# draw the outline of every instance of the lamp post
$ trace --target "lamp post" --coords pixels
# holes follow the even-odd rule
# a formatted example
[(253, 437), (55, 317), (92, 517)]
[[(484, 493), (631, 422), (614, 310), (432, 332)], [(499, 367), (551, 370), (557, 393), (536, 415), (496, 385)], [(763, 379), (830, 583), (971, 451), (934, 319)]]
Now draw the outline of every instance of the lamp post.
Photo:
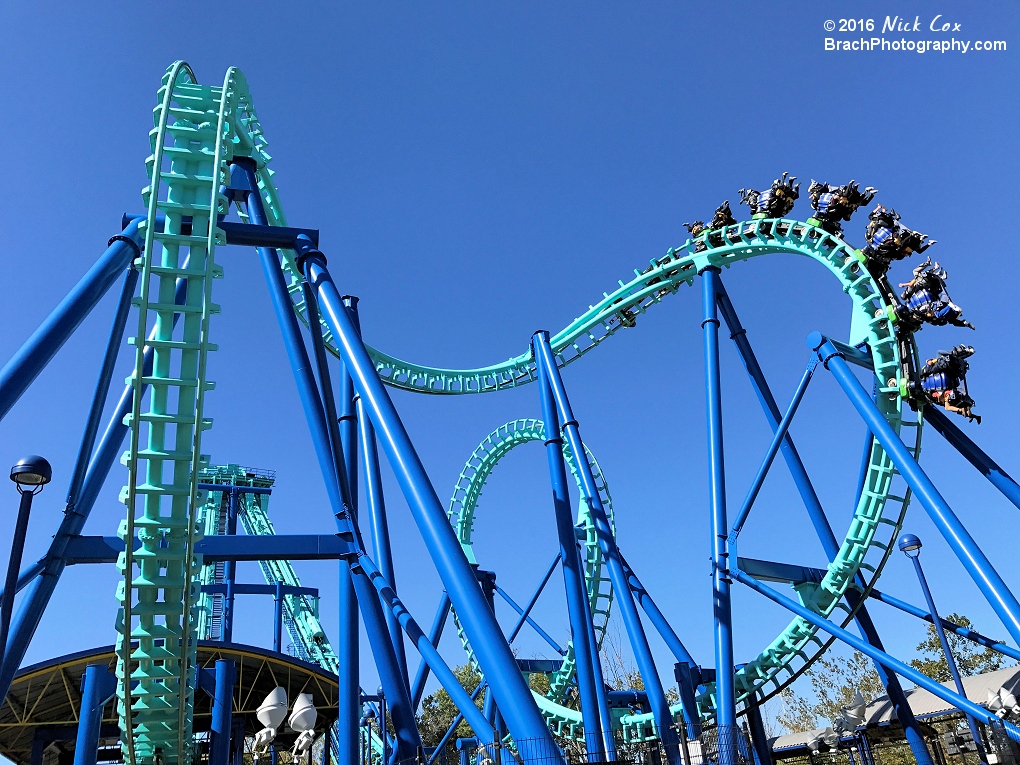
[(37, 455), (32, 455), (18, 461), (11, 469), (10, 476), (21, 496), (3, 595), (0, 605), (0, 662), (6, 649), (13, 608), (14, 600), (33, 498), (51, 480), (52, 470), (47, 460)]
[[(919, 538), (912, 534), (903, 534), (898, 541), (898, 547), (912, 562), (927, 604), (934, 627), (945, 655), (948, 667), (959, 694), (966, 698), (963, 683), (953, 656), (930, 590), (920, 563), (919, 556), (922, 544)], [(967, 722), (979, 757), (982, 765), (988, 765), (987, 757), (982, 742), (976, 720), (971, 715), (966, 715)]]

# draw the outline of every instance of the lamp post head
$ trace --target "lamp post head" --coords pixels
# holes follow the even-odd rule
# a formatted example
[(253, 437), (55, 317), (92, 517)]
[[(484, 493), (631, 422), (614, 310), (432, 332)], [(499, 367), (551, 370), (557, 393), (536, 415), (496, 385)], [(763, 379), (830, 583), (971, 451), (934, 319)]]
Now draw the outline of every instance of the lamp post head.
[(903, 534), (898, 541), (898, 547), (901, 552), (905, 553), (909, 558), (918, 558), (922, 544), (920, 540), (916, 535), (910, 534)]
[(18, 485), (19, 492), (24, 487), (41, 487), (50, 482), (52, 475), (52, 468), (46, 459), (37, 455), (30, 455), (18, 461), (12, 468), (10, 474), (10, 479)]

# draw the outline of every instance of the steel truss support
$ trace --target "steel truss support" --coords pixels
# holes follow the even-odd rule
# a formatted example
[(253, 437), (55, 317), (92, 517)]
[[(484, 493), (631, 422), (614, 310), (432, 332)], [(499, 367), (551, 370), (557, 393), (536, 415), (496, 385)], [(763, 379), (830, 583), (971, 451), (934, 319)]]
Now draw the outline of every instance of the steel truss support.
[[(769, 452), (774, 458), (777, 441), (781, 436), (780, 448), (809, 517), (829, 561), (835, 560), (839, 551), (839, 545), (789, 432), (789, 425), (813, 373), (816, 363), (813, 359), (805, 371), (786, 416), (781, 416), (781, 412), (734, 308), (723, 286), (719, 283), (716, 295), (719, 307), (770, 426), (775, 433)], [(931, 757), (919, 725), (916, 720), (897, 677), (876, 662), (876, 669), (892, 703), (909, 745), (919, 765), (932, 765)], [(880, 650), (885, 649), (871, 618), (865, 607), (861, 605), (855, 617), (860, 630), (869, 643)], [(846, 598), (852, 609), (859, 605), (859, 594), (848, 590)], [(746, 502), (734, 530), (739, 533), (739, 524), (743, 524), (751, 503)], [(749, 492), (748, 499), (753, 502), (756, 491)], [(763, 480), (764, 474), (759, 470), (759, 477)], [(771, 462), (767, 458), (764, 468)]]
[(108, 248), (0, 371), (0, 420), (4, 417), (119, 277), (140, 254), (138, 222), (134, 221), (110, 240)]
[(679, 743), (672, 714), (666, 701), (664, 690), (653, 660), (648, 642), (634, 599), (627, 582), (627, 577), (617, 545), (584, 451), (577, 420), (574, 416), (549, 343), (541, 333), (533, 336), (533, 347), (536, 352), (535, 364), (544, 366), (548, 382), (568, 445), (574, 457), (602, 551), (639, 671), (643, 681), (659, 734), (671, 765), (679, 765)]
[(808, 336), (807, 343), (833, 375), (853, 405), (879, 441), (932, 520), (1015, 641), (1020, 644), (1020, 604), (948, 504), (919, 465), (849, 368), (840, 350), (827, 338), (816, 332)]
[(1004, 495), (1012, 503), (1020, 509), (1020, 487), (1012, 477), (982, 450), (935, 405), (925, 405), (922, 410), (924, 420), (931, 425)]
[[(584, 570), (578, 550), (568, 488), (566, 467), (563, 456), (563, 442), (556, 405), (548, 378), (549, 373), (544, 363), (537, 363), (538, 382), (545, 433), (545, 444), (552, 488), (553, 506), (559, 545), (559, 551), (576, 664), (577, 683), (589, 760), (597, 762), (602, 754), (611, 761), (616, 759), (611, 730), (603, 731), (601, 721), (609, 712), (600, 710), (596, 684), (604, 683), (599, 656), (593, 653), (594, 635), (589, 633), (590, 620), (584, 616), (590, 609)], [(538, 360), (540, 352), (536, 346), (540, 343), (548, 344), (549, 333), (541, 330), (532, 338), (533, 354)], [(579, 453), (578, 462), (585, 461), (584, 451)]]
[(731, 570), (730, 574), (734, 579), (765, 596), (853, 648), (867, 655), (877, 662), (955, 707), (965, 714), (971, 715), (987, 725), (1003, 725), (1008, 736), (1015, 741), (1020, 742), (1020, 728), (1009, 722), (1000, 720), (982, 706), (965, 698), (910, 666), (840, 627), (802, 605), (766, 586), (739, 570)]
[(361, 341), (326, 268), (324, 255), (299, 238), (295, 245), (304, 264), (305, 272), (316, 291), (320, 308), (384, 448), (427, 548), (460, 619), (515, 740), (534, 739), (536, 746), (526, 755), (525, 760), (551, 756), (557, 749), (551, 734), (533, 699), (494, 617), (487, 607), (470, 565), (459, 543), (438, 497), (365, 347)]
[[(360, 546), (360, 536), (351, 513), (346, 469), (336, 419), (328, 420), (287, 288), (276, 249), (259, 247), (258, 251), (269, 286), (274, 309), (279, 322), (331, 506), (341, 535), (347, 535)], [(372, 645), (379, 676), (390, 704), (397, 741), (397, 759), (411, 759), (422, 744), (406, 687), (401, 679), (389, 640), (380, 602), (364, 577), (355, 575), (354, 582), (358, 601)], [(313, 344), (326, 399), (331, 401), (332, 393), (322, 348), (322, 339), (314, 301), (308, 305)], [(341, 720), (340, 765), (357, 765), (357, 719), (352, 729), (346, 720)], [(257, 225), (267, 223), (259, 193), (251, 193), (248, 198), (248, 214)], [(254, 166), (245, 168), (254, 187)]]

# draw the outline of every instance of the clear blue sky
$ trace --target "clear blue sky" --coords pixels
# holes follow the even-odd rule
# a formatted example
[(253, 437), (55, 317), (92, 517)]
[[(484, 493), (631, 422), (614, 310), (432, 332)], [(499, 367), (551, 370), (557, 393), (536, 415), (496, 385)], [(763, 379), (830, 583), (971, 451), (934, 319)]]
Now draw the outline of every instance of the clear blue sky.
[[(245, 71), (268, 139), (283, 203), (293, 225), (318, 227), (337, 284), (361, 298), (365, 337), (395, 356), (456, 368), (488, 364), (521, 353), (535, 328), (559, 329), (629, 274), (687, 238), (681, 222), (707, 218), (724, 198), (739, 212), (737, 188), (761, 188), (782, 172), (838, 183), (854, 178), (881, 190), (878, 199), (940, 242), (930, 253), (948, 268), (953, 296), (979, 331), (927, 328), (918, 336), (923, 355), (965, 340), (976, 345), (969, 385), (985, 423), (964, 427), (1012, 473), (1020, 474), (1016, 443), (1016, 218), (1018, 9), (1014, 2), (895, 3), (535, 3), (195, 4), (6, 5), (0, 13), (0, 61), (6, 105), (0, 112), (1, 220), (6, 278), (0, 281), (0, 360), (8, 358), (103, 250), (124, 211), (138, 211), (156, 89), (167, 64), (188, 59), (203, 83), (218, 83), (230, 64)], [(617, 505), (620, 544), (697, 659), (712, 665), (702, 357), (698, 292), (684, 290), (564, 374), (584, 436), (604, 467)], [(227, 275), (215, 288), (223, 313), (214, 319), (210, 377), (219, 383), (206, 406), (215, 423), (202, 444), (214, 460), (276, 469), (280, 478), (270, 506), (278, 531), (330, 533), (333, 525), (255, 253), (232, 249), (218, 253)], [(111, 294), (0, 426), (0, 465), (33, 451), (51, 458), (56, 480), (37, 502), (25, 559), (40, 555), (55, 529), (112, 309)], [(736, 267), (723, 277), (781, 402), (788, 400), (806, 359), (804, 337), (813, 329), (846, 336), (850, 304), (830, 275), (809, 261), (773, 256)], [(515, 596), (525, 599), (556, 550), (544, 458), (538, 445), (512, 454), (485, 488), (476, 532), (478, 559)], [(536, 389), (529, 387), (497, 395), (445, 398), (392, 394), (442, 499), (447, 499), (463, 462), (484, 435), (508, 419), (539, 415)], [(815, 382), (793, 430), (834, 527), (846, 530), (864, 428), (825, 373)], [(933, 434), (925, 442), (923, 462), (1010, 585), (1020, 586), (1014, 563), (1017, 512)], [(1006, 53), (826, 53), (823, 22), (845, 17), (885, 19), (886, 13), (961, 23), (958, 39), (1007, 40)], [(27, 660), (113, 642), (116, 571), (110, 566), (67, 571)], [(741, 554), (818, 565), (825, 561), (782, 464), (778, 464), (742, 537)], [(735, 510), (769, 440), (766, 426), (732, 349), (724, 346), (724, 403), (731, 512)], [(925, 539), (924, 558), (941, 608), (968, 614), (987, 634), (1006, 635), (919, 506), (913, 507), (906, 527)], [(386, 477), (401, 592), (421, 622), (430, 622), (440, 584), (388, 471)], [(779, 608), (737, 591), (735, 640), (737, 660), (749, 660), (789, 621)], [(116, 499), (127, 472), (116, 466), (86, 532), (113, 535), (125, 509)], [(270, 602), (241, 600), (240, 641), (271, 643)], [(888, 647), (908, 654), (924, 633), (918, 624), (875, 607)], [(335, 565), (300, 564), (301, 577), (322, 589), (324, 621), (335, 626)], [(568, 625), (558, 582), (535, 612), (547, 629), (564, 640)], [(906, 561), (895, 555), (882, 588), (917, 603), (921, 599)], [(0, 519), (0, 539), (9, 539), (16, 496), (9, 486)], [(849, 241), (862, 245), (865, 214), (847, 225)], [(521, 654), (542, 654), (544, 644), (525, 632)], [(654, 643), (663, 677), (672, 675), (665, 646)], [(805, 193), (793, 215), (810, 215)]]

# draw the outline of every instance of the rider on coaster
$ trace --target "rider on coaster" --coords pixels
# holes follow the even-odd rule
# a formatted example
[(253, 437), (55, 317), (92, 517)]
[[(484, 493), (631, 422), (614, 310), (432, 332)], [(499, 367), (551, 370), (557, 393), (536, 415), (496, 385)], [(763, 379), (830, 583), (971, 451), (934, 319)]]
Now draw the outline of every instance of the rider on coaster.
[(862, 192), (855, 181), (836, 187), (812, 180), (808, 192), (815, 213), (808, 222), (817, 225), (834, 236), (842, 236), (841, 221), (849, 221), (854, 212), (860, 207), (870, 202), (878, 191), (872, 187), (866, 187)]
[(791, 211), (799, 194), (800, 184), (795, 184), (796, 177), (789, 177), (789, 173), (784, 173), (782, 177), (773, 181), (771, 188), (761, 192), (751, 189), (739, 189), (740, 202), (749, 206), (753, 218), (782, 218)]
[[(707, 227), (703, 221), (696, 221), (692, 223), (685, 222), (683, 226), (688, 230), (692, 237), (697, 237), (706, 231), (712, 231), (738, 223), (733, 216), (728, 200), (726, 200), (716, 210)], [(723, 246), (722, 236), (718, 234), (710, 235), (709, 240), (714, 247)], [(701, 252), (707, 249), (704, 242), (699, 242), (695, 247), (695, 252)]]
[(961, 344), (948, 351), (939, 351), (936, 358), (927, 360), (926, 364), (920, 371), (921, 388), (924, 395), (931, 403), (943, 406), (948, 410), (966, 417), (981, 424), (981, 417), (973, 414), (971, 410), (975, 403), (967, 392), (966, 374), (970, 366), (965, 359), (973, 355), (975, 348)]
[(905, 288), (900, 296), (902, 303), (897, 308), (898, 317), (910, 331), (916, 331), (926, 322), (936, 326), (943, 326), (949, 324), (960, 327), (976, 328), (969, 322), (962, 319), (962, 309), (952, 302), (946, 289), (946, 272), (937, 262), (933, 265), (929, 256), (924, 263), (914, 269), (912, 280), (898, 285)]
[(877, 278), (883, 277), (887, 272), (892, 262), (904, 259), (915, 252), (921, 253), (937, 241), (929, 240), (928, 236), (902, 226), (899, 222), (901, 216), (894, 211), (879, 204), (869, 215), (869, 222), (865, 235), (868, 244), (863, 250), (870, 273)]

